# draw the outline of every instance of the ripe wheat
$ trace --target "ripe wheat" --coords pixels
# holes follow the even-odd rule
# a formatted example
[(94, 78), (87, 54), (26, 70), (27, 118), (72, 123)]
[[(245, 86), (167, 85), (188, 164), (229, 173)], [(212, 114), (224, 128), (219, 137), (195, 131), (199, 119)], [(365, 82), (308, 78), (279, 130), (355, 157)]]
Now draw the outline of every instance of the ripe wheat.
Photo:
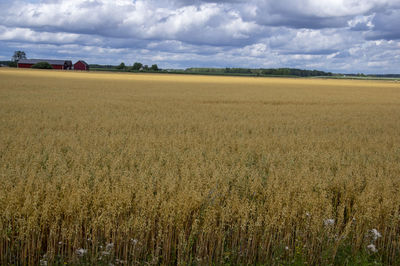
[(123, 264), (221, 264), (288, 263), (333, 264), (357, 257), (394, 264), (400, 263), (400, 83), (390, 82), (306, 79), (254, 78), (129, 74), (110, 74), (0, 69), (0, 264), (106, 263)]

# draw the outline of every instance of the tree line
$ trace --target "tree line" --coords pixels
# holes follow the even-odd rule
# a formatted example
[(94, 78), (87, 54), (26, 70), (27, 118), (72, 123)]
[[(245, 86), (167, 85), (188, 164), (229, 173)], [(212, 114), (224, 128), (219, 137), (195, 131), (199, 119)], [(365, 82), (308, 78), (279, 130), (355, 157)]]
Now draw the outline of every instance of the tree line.
[(128, 65), (127, 67), (123, 61), (121, 64), (116, 67), (116, 69), (123, 70), (140, 71), (149, 71), (156, 72), (162, 70), (160, 69), (159, 69), (157, 64), (154, 64), (149, 67), (148, 65), (143, 65), (142, 63), (138, 62), (133, 63), (133, 64), (130, 68)]
[(154, 64), (150, 66), (143, 64), (139, 62), (134, 62), (131, 67), (127, 65), (123, 62), (122, 62), (118, 65), (106, 65), (94, 64), (90, 64), (90, 68), (93, 70), (114, 71), (138, 72), (158, 72), (163, 70), (159, 68), (157, 64)]
[(330, 72), (326, 72), (317, 70), (308, 70), (292, 68), (270, 68), (266, 69), (260, 68), (261, 69), (241, 68), (186, 68), (185, 72), (195, 73), (224, 74), (236, 74), (256, 76), (297, 76), (301, 77), (320, 76), (330, 76), (334, 75)]

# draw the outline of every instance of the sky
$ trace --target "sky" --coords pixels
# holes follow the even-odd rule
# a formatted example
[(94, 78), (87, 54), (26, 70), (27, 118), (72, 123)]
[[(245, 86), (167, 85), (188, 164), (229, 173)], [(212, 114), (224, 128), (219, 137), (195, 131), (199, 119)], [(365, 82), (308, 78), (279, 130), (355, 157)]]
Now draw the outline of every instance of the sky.
[(249, 0), (245, 1), (233, 0), (217, 1), (205, 0), (25, 0), (0, 0), (0, 60), (9, 60), (15, 50), (24, 50), (29, 58), (85, 60), (90, 64), (118, 64), (122, 62), (129, 66), (138, 61), (148, 65), (155, 64), (162, 68), (219, 67), (271, 68), (284, 67), (330, 71), (337, 73), (400, 73), (400, 0)]

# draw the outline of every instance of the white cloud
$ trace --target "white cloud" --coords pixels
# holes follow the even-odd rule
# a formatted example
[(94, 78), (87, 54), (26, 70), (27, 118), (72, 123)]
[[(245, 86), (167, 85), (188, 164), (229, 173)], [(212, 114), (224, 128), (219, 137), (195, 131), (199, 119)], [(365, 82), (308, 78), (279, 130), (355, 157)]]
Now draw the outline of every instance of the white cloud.
[(240, 1), (184, 0), (59, 0), (25, 1), (0, 0), (0, 57), (4, 58), (18, 47), (25, 47), (29, 55), (48, 57), (47, 55), (77, 57), (96, 63), (118, 63), (122, 61), (132, 62), (142, 60), (149, 64), (158, 61), (165, 66), (215, 66), (282, 67), (286, 66), (302, 68), (309, 67), (318, 67), (325, 70), (336, 70), (353, 72), (384, 71), (392, 72), (400, 68), (399, 58), (400, 20), (400, 0), (303, 0), (299, 1), (285, 0), (276, 1), (258, 0)]
[(14, 4), (5, 11), (0, 13), (5, 18), (2, 23), (7, 26), (33, 29), (37, 31), (63, 32), (100, 35), (106, 37), (129, 38), (168, 40), (181, 40), (189, 43), (218, 44), (241, 43), (254, 35), (256, 30), (261, 30), (256, 23), (243, 20), (238, 11), (226, 8), (222, 4), (210, 3), (204, 3), (198, 6), (184, 6), (177, 9), (162, 7), (156, 2), (143, 0), (131, 1), (123, 0), (117, 1), (101, 0), (81, 1), (73, 0), (63, 1), (59, 0), (34, 4)]
[(374, 14), (366, 16), (357, 16), (352, 19), (348, 21), (348, 26), (353, 30), (357, 30), (361, 31), (372, 30), (374, 27), (373, 20), (375, 16), (375, 12)]
[(24, 41), (38, 43), (73, 43), (80, 39), (80, 34), (75, 34), (59, 32), (36, 32), (30, 29), (26, 28), (11, 28), (5, 27), (0, 25), (0, 40), (5, 41), (11, 40), (14, 41)]

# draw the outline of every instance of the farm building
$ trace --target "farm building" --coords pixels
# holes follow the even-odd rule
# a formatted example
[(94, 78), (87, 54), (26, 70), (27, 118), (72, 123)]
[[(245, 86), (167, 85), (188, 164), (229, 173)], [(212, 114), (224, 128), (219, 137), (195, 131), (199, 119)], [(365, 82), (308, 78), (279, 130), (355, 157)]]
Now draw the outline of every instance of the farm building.
[(80, 70), (89, 71), (89, 66), (85, 61), (81, 60), (80, 60), (74, 64), (74, 70)]
[(18, 68), (30, 68), (34, 65), (41, 62), (47, 62), (55, 69), (61, 69), (63, 70), (72, 69), (72, 61), (68, 60), (58, 60), (36, 59), (22, 59), (18, 61)]

